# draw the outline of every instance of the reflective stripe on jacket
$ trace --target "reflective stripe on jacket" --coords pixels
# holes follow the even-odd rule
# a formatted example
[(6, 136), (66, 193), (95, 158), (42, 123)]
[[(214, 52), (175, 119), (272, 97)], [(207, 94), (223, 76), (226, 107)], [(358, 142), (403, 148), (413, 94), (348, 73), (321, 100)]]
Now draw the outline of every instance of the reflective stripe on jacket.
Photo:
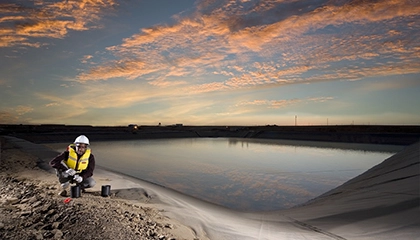
[(91, 149), (89, 148), (87, 148), (84, 154), (78, 160), (78, 156), (76, 150), (75, 152), (75, 147), (77, 147), (73, 144), (68, 145), (68, 149), (69, 153), (68, 158), (65, 162), (68, 167), (73, 169), (79, 172), (83, 171), (83, 170), (87, 169), (89, 162), (89, 158), (91, 153)]

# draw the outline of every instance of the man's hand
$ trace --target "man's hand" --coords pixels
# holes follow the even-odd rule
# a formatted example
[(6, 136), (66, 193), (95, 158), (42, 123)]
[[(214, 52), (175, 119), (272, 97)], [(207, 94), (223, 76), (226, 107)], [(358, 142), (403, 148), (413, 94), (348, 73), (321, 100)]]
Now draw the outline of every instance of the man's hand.
[(75, 170), (70, 168), (71, 169), (66, 170), (65, 173), (66, 173), (70, 176), (74, 176), (76, 173), (76, 171)]
[(73, 179), (77, 182), (80, 183), (84, 180), (83, 179), (81, 176), (77, 175), (75, 175)]

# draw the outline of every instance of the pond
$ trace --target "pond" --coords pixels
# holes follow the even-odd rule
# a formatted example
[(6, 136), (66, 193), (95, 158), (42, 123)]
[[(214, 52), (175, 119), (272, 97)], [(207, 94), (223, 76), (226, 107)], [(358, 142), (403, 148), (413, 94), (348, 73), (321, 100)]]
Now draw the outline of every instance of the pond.
[[(176, 190), (185, 194), (232, 209), (244, 211), (270, 211), (289, 208), (306, 202), (358, 175), (401, 150), (403, 146), (317, 142), (276, 140), (226, 138), (185, 138), (181, 139), (159, 139), (147, 140), (95, 142), (91, 144), (92, 151), (96, 158), (97, 164), (112, 170)], [(64, 150), (67, 144), (47, 144), (58, 151)]]

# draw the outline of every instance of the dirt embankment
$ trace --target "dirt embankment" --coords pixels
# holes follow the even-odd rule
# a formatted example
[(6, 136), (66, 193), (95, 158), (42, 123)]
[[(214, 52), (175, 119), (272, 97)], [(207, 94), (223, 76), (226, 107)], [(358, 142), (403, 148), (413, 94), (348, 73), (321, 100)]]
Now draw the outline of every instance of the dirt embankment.
[(275, 125), (259, 126), (185, 126), (181, 125), (177, 126), (140, 126), (134, 130), (130, 127), (121, 126), (117, 127), (72, 126), (64, 125), (0, 125), (0, 134), (13, 136), (27, 140), (36, 143), (61, 142), (70, 142), (74, 140), (75, 136), (82, 134), (89, 136), (89, 139), (93, 141), (107, 141), (164, 138), (189, 138), (212, 137), (245, 138), (276, 139), (314, 141), (358, 143), (410, 145), (420, 140), (420, 126), (396, 126), (366, 125), (348, 125), (326, 126), (279, 126)]

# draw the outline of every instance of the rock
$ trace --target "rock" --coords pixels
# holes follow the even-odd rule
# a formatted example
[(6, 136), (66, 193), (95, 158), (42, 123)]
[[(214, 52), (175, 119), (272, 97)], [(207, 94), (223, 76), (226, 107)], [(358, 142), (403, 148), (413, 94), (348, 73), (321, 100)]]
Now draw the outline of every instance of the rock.
[(160, 240), (164, 240), (167, 238), (163, 235), (159, 235), (158, 238)]
[(30, 198), (28, 202), (31, 203), (33, 203), (37, 201), (37, 198), (34, 196)]
[(45, 225), (40, 229), (45, 230), (52, 230), (53, 228), (51, 224), (47, 224)]
[(152, 229), (150, 229), (147, 231), (147, 235), (151, 237), (152, 237), (156, 235), (156, 231), (155, 233)]
[(47, 204), (43, 206), (42, 207), (40, 210), (41, 213), (46, 213), (49, 209), (51, 205), (49, 204)]
[(31, 225), (33, 226), (30, 226), (34, 229), (38, 229), (36, 230), (42, 229), (40, 228), (44, 225), (43, 224), (40, 220), (39, 222), (37, 222)]
[(54, 239), (61, 239), (63, 236), (63, 232), (59, 230), (55, 230)]
[(62, 223), (60, 222), (55, 222), (52, 224), (52, 228), (55, 229), (61, 229), (62, 227)]
[(26, 211), (23, 211), (19, 214), (22, 216), (27, 216), (31, 214), (33, 212), (29, 210)]
[(35, 239), (38, 240), (43, 240), (44, 238), (42, 234), (43, 233), (38, 232), (33, 235), (35, 235)]
[(17, 204), (19, 201), (19, 199), (15, 197), (8, 197), (10, 198), (6, 198), (6, 205), (10, 205)]
[(50, 238), (54, 236), (54, 234), (50, 231), (46, 231), (43, 235), (44, 238)]
[(47, 215), (52, 215), (56, 213), (56, 210), (54, 209), (50, 209), (47, 213)]
[(32, 204), (33, 209), (34, 208), (35, 208), (41, 205), (43, 203), (40, 201), (38, 201)]

